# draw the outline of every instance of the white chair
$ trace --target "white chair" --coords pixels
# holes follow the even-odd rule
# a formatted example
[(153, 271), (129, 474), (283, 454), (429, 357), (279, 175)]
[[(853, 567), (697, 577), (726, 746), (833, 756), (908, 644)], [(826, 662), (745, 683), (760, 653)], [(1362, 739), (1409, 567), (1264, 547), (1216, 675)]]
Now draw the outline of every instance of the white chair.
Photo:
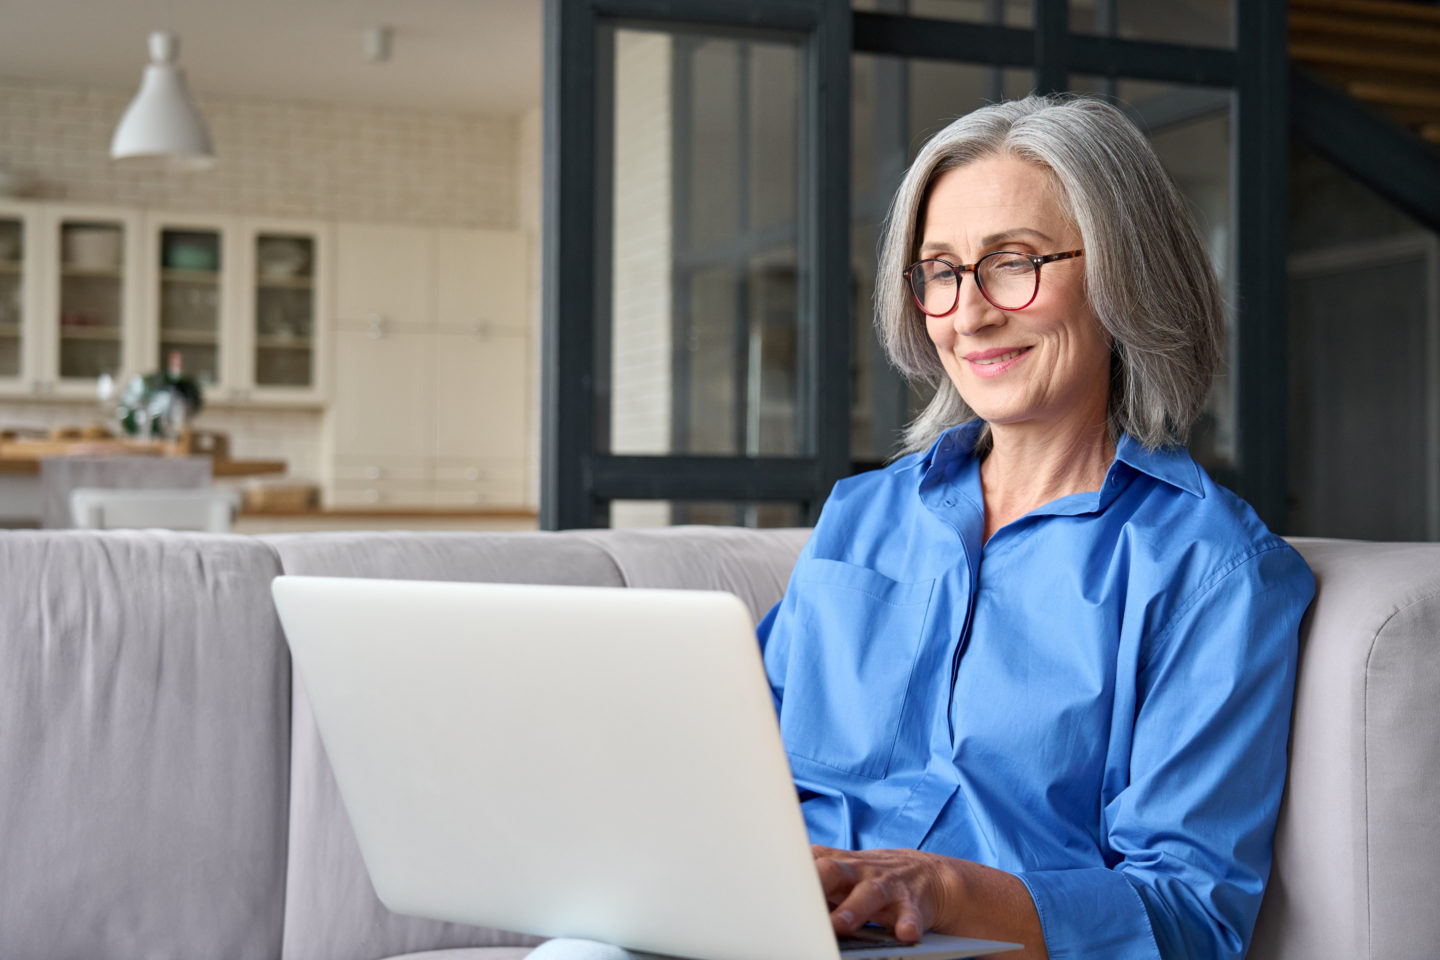
[(239, 495), (234, 491), (213, 488), (191, 489), (145, 489), (77, 488), (70, 493), (71, 514), (74, 527), (91, 529), (152, 528), (229, 532), (234, 514), (239, 506)]

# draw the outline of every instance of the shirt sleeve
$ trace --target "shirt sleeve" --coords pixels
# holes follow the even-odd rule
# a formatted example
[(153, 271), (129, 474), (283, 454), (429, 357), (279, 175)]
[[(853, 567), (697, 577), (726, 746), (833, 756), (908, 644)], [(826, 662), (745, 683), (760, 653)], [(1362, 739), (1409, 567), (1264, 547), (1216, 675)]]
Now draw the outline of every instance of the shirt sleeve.
[(1220, 570), (1179, 606), (1166, 627), (1142, 648), (1136, 668), (1134, 718), (1131, 733), (1129, 779), (1104, 806), (1101, 823), (1111, 867), (1029, 871), (1019, 874), (1034, 899), (1050, 958), (1241, 958), (1246, 953), (1270, 867), (1275, 825), (1283, 789), (1300, 620), (1314, 593), (1313, 577), (1297, 553), (1281, 543)]

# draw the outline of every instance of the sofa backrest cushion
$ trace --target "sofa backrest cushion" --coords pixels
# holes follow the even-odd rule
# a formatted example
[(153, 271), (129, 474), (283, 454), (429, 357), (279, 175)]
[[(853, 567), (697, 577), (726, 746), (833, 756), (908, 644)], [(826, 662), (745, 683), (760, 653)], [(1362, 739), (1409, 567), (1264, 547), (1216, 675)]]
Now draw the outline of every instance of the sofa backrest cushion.
[(684, 526), (649, 530), (592, 531), (580, 534), (606, 552), (617, 566), (627, 587), (721, 590), (736, 594), (746, 603), (757, 623), (782, 597), (799, 552), (811, 533), (808, 529), (760, 530), (730, 527)]
[[(539, 942), (538, 938), (478, 927), (420, 919), (391, 913), (376, 897), (316, 729), (302, 680), (294, 686), (292, 719), (290, 847), (282, 960), (367, 960), (441, 948), (523, 945)], [(277, 551), (286, 574), (478, 582), (548, 583), (623, 586), (617, 566), (603, 550), (578, 534), (530, 533), (359, 533), (279, 535), (262, 538)]]
[(271, 549), (247, 537), (206, 534), (74, 531), (0, 534), (0, 579), (7, 600), (0, 607), (0, 845), (4, 874), (0, 903), (0, 957), (37, 959), (139, 957), (166, 960), (218, 957), (272, 960), (280, 949), (284, 904), (289, 734), (289, 659), (267, 590), (280, 565)]
[(1315, 573), (1318, 594), (1303, 624), (1286, 793), (1277, 829), (1274, 865), (1249, 956), (1253, 960), (1297, 960), (1315, 957), (1415, 957), (1435, 955), (1440, 939), (1440, 910), (1435, 909), (1440, 883), (1440, 650), (1440, 544), (1388, 544), (1302, 539), (1293, 541)]

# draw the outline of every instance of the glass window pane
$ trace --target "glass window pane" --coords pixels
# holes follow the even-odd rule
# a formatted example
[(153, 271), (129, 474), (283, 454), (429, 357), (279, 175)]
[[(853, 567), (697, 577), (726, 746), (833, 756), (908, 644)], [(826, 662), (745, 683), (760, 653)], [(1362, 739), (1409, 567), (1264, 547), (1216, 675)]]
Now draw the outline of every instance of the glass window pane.
[(1034, 84), (1030, 69), (999, 69), (986, 66), (863, 54), (852, 56), (852, 205), (851, 256), (853, 303), (851, 458), (859, 464), (874, 464), (895, 454), (903, 425), (929, 401), (927, 389), (908, 387), (887, 361), (873, 329), (873, 297), (880, 226), (905, 170), (926, 140), (956, 117), (995, 99), (1024, 95)]
[(125, 234), (123, 225), (112, 222), (65, 221), (60, 226), (60, 247), (61, 253), (59, 323), (59, 377), (69, 379), (87, 379), (118, 371), (122, 361), (123, 301), (124, 277), (123, 273)]
[(315, 318), (315, 239), (309, 235), (262, 233), (255, 238), (256, 277), (255, 316), (254, 383), (259, 387), (286, 387), (305, 388), (313, 385)]
[(699, 524), (761, 528), (794, 527), (806, 526), (801, 504), (788, 502), (617, 500), (610, 503), (611, 525), (613, 529), (656, 527)]
[[(1216, 375), (1204, 412), (1193, 427), (1190, 445), (1191, 455), (1208, 468), (1228, 468), (1235, 464), (1235, 414), (1232, 379), (1235, 295), (1232, 162), (1233, 96), (1231, 90), (1123, 79), (1114, 83), (1117, 104), (1147, 133), (1163, 164), (1188, 203), (1216, 271), (1227, 310), (1226, 323), (1231, 332), (1231, 352)], [(1087, 92), (1104, 91), (1104, 78), (1076, 76), (1071, 79), (1074, 89)]]
[(158, 253), (161, 265), (159, 288), (159, 336), (157, 368), (167, 369), (172, 352), (180, 354), (183, 371), (210, 387), (220, 379), (220, 234), (216, 231), (165, 229), (160, 232)]
[(1234, 46), (1234, 0), (1171, 0), (1161, 3), (1150, 0), (1070, 0), (1070, 25), (1072, 32), (1147, 41), (1229, 48)]
[[(1394, 206), (1305, 147), (1296, 144), (1291, 165), (1289, 398), (1287, 534), (1381, 540), (1440, 540), (1440, 252), (1440, 240)], [(1377, 482), (1376, 464), (1384, 463), (1383, 481)]]
[(795, 43), (696, 33), (619, 29), (614, 34), (613, 262), (598, 267), (612, 274), (609, 355), (596, 358), (599, 369), (609, 369), (609, 421), (599, 446), (617, 454), (803, 455), (799, 426), (798, 232), (801, 54)]
[(24, 221), (16, 217), (0, 217), (0, 377), (17, 377), (21, 372), (23, 348), (23, 284), (22, 280), (25, 251)]
[(1027, 28), (1033, 26), (1033, 0), (852, 0), (852, 9), (862, 11), (901, 14), (917, 17), (999, 25)]

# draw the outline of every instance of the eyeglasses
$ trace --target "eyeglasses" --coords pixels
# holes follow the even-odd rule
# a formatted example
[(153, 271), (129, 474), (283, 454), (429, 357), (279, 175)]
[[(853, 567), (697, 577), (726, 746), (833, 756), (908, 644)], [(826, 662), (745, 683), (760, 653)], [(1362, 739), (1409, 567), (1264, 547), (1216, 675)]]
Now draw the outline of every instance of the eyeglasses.
[(903, 271), (919, 310), (930, 316), (945, 316), (957, 307), (962, 273), (974, 273), (977, 287), (986, 300), (1000, 310), (1017, 311), (1028, 307), (1039, 293), (1040, 268), (1044, 264), (1083, 256), (1083, 249), (1041, 256), (1011, 251), (998, 251), (985, 255), (972, 265), (957, 265), (941, 258), (922, 259)]

